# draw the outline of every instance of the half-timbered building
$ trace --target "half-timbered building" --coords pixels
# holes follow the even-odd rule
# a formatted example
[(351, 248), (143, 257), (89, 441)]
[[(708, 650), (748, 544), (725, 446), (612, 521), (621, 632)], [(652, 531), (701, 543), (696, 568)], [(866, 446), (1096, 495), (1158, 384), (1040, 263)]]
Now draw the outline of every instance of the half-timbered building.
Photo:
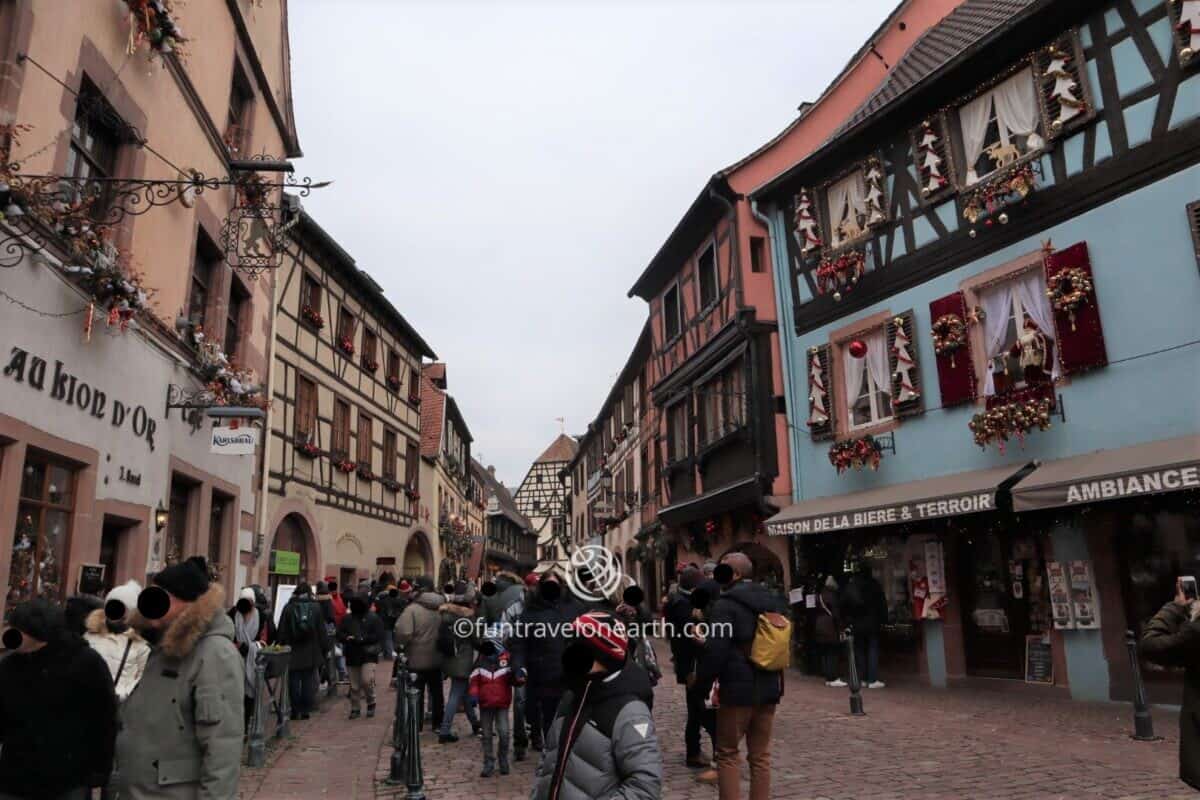
[(432, 524), (437, 532), (437, 547), (441, 557), (437, 564), (438, 586), (466, 577), (471, 557), (476, 548), (469, 528), (471, 511), (473, 481), (470, 468), (472, 437), (455, 399), (448, 391), (447, 370), (443, 362), (424, 365), (421, 377), (421, 406), (420, 431), (421, 483), (420, 514), (423, 524)]
[[(853, 569), (870, 570), (883, 585), (889, 611), (883, 633), (884, 671), (913, 670), (938, 686), (986, 676), (1050, 683), (1081, 699), (1129, 698), (1132, 678), (1122, 633), (1139, 627), (1174, 591), (1175, 576), (1194, 572), (1200, 540), (1200, 420), (1195, 416), (1200, 332), (1196, 203), (1200, 197), (1200, 71), (1196, 0), (967, 0), (915, 43), (880, 86), (821, 147), (754, 191), (751, 198), (770, 223), (774, 272), (781, 298), (779, 317), (794, 504), (767, 523), (770, 531), (794, 539), (799, 573), (809, 587)], [(1178, 672), (1142, 665), (1153, 698), (1178, 698)]]
[(482, 564), (479, 574), (484, 580), (500, 571), (509, 571), (522, 577), (536, 566), (538, 559), (537, 546), (538, 538), (530, 519), (519, 511), (513, 495), (497, 478), (493, 466), (485, 467), (474, 459), (471, 466), (478, 478), (484, 510)]
[(279, 584), (334, 576), (347, 586), (382, 573), (432, 574), (440, 549), (429, 520), (422, 517), (420, 458), (422, 442), (421, 359), (435, 357), (430, 347), (386, 298), (380, 288), (293, 197), (289, 200), (289, 238), (277, 296), (273, 366), (274, 405), (271, 416), (269, 565), (264, 564), (264, 583)]
[(571, 525), (570, 500), (574, 484), (571, 473), (559, 476), (579, 451), (575, 438), (561, 432), (533, 463), (514, 495), (515, 508), (530, 521), (533, 531), (538, 535), (539, 557), (553, 560)]

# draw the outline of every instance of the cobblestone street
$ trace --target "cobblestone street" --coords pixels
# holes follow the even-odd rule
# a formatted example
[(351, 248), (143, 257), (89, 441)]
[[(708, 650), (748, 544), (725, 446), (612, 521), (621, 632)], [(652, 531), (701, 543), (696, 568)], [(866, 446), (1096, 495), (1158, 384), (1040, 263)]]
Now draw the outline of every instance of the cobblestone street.
[[(997, 685), (996, 689), (940, 691), (901, 682), (882, 690), (865, 692), (866, 718), (849, 717), (846, 689), (827, 689), (819, 680), (793, 674), (776, 719), (773, 746), (773, 797), (783, 800), (840, 800), (854, 798), (945, 800), (965, 797), (1000, 800), (1071, 798), (1140, 798), (1146, 800), (1195, 797), (1177, 779), (1177, 715), (1155, 710), (1156, 730), (1165, 740), (1151, 744), (1131, 741), (1131, 708), (1121, 704), (1085, 704), (1062, 699), (1021, 686)], [(384, 785), (391, 751), (387, 733), (395, 694), (386, 689), (381, 693), (380, 718), (348, 722), (345, 696), (330, 702), (311, 721), (293, 723), (293, 739), (278, 750), (268, 768), (243, 771), (241, 799), (256, 800), (400, 798), (404, 792)], [(528, 797), (535, 761), (515, 762), (513, 775), (480, 780), (481, 748), (461, 716), (456, 724), (460, 742), (441, 746), (428, 731), (421, 736), (426, 794), (432, 800), (467, 798), (511, 800)], [(654, 714), (665, 761), (665, 798), (716, 799), (716, 789), (693, 782), (693, 771), (683, 765), (683, 692), (672, 683), (658, 687)]]

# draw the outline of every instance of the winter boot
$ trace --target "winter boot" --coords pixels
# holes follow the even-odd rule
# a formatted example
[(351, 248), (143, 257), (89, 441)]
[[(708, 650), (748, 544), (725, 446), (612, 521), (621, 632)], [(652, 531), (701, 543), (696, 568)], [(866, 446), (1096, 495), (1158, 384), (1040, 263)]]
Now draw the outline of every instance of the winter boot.
[(480, 774), (480, 778), (487, 778), (492, 777), (495, 773), (495, 769), (493, 763), (490, 761), (485, 761), (483, 769)]
[(361, 715), (361, 711), (358, 709), (351, 709), (349, 716), (349, 720), (354, 720), (359, 719)]
[(366, 718), (373, 718), (376, 713), (376, 704), (369, 704), (366, 709)]
[(508, 762), (506, 758), (501, 758), (499, 761), (499, 771), (500, 775), (506, 775), (510, 774), (510, 767)]

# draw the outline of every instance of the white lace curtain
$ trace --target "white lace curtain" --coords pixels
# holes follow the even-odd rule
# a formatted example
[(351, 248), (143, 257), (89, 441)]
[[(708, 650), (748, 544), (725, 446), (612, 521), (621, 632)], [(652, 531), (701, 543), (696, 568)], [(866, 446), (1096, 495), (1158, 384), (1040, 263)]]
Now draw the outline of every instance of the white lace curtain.
[[(882, 392), (890, 398), (891, 390), (891, 381), (886, 339), (883, 329), (880, 329), (862, 338), (868, 349), (865, 358), (855, 358), (850, 355), (848, 346), (842, 349), (843, 356), (846, 406), (849, 412), (848, 420), (854, 421), (853, 410), (861, 393), (864, 373), (868, 370), (877, 390)], [(890, 404), (885, 408), (879, 408), (879, 418), (891, 417)]]
[[(1024, 311), (1037, 325), (1049, 343), (1054, 341), (1054, 331), (1051, 307), (1045, 293), (1045, 286), (1040, 269), (1028, 271), (1014, 279), (992, 287), (980, 293), (980, 301), (986, 316), (984, 323), (984, 343), (988, 360), (984, 378), (984, 395), (989, 396), (995, 394), (993, 374), (995, 359), (1002, 356), (1006, 357), (1010, 345), (1007, 339), (1008, 325), (1014, 311), (1012, 303), (1014, 295)], [(1057, 379), (1060, 375), (1057, 354), (1053, 360), (1051, 377)], [(1015, 320), (1018, 339), (1023, 328), (1023, 320)]]
[(1038, 106), (1032, 70), (1027, 67), (963, 106), (959, 113), (967, 165), (967, 183), (972, 184), (980, 180), (974, 166), (982, 153), (992, 109), (995, 109), (1000, 143), (1004, 145), (1016, 144), (1012, 141), (1015, 136), (1026, 136), (1025, 153), (1039, 148), (1045, 143), (1038, 133)]
[[(1046, 288), (1041, 269), (1035, 269), (1027, 272), (1013, 283), (1013, 290), (1024, 311), (1036, 324), (1048, 342), (1054, 342), (1055, 331), (1051, 307), (1046, 294)], [(1056, 379), (1060, 377), (1059, 360), (1055, 351), (1052, 361), (1051, 378)]]
[(836, 247), (846, 241), (841, 232), (841, 225), (848, 220), (853, 220), (857, 226), (857, 216), (865, 213), (865, 199), (863, 187), (863, 177), (861, 171), (857, 170), (829, 187), (828, 194), (831, 224), (831, 244)]

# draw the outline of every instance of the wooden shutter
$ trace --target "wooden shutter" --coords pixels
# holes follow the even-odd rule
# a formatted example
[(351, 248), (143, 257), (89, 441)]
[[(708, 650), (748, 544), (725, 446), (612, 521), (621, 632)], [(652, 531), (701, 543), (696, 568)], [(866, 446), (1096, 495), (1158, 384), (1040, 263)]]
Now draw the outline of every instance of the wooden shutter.
[(808, 422), (810, 433), (814, 441), (834, 438), (836, 428), (835, 417), (837, 405), (832, 378), (832, 352), (829, 344), (810, 348), (807, 360), (807, 368), (809, 395), (809, 411)]
[(1096, 109), (1089, 84), (1082, 47), (1076, 30), (1071, 30), (1037, 52), (1033, 59), (1045, 132), (1048, 139), (1057, 138), (1088, 123), (1096, 116)]
[(910, 131), (910, 146), (914, 165), (918, 179), (918, 193), (922, 204), (932, 204), (938, 202), (955, 191), (956, 184), (954, 163), (945, 115), (935, 114)]
[(1186, 206), (1186, 211), (1188, 223), (1191, 234), (1198, 268), (1200, 265), (1200, 200), (1191, 203)]
[(802, 187), (793, 198), (792, 213), (792, 233), (802, 258), (811, 253), (818, 253), (823, 245), (821, 237), (822, 226), (816, 192)]
[[(918, 360), (914, 311), (910, 309), (895, 316), (886, 326), (887, 343), (890, 375), (892, 380), (891, 393), (894, 415), (899, 418), (921, 414), (924, 410), (924, 404)], [(909, 341), (905, 348), (908, 358), (906, 365), (907, 369), (902, 369), (896, 344), (898, 331), (902, 331)], [(908, 392), (902, 384), (907, 374)]]
[[(955, 352), (936, 355), (936, 361), (942, 406), (947, 407), (975, 400), (977, 395), (975, 370), (971, 350), (970, 337), (968, 332), (965, 344)], [(947, 315), (953, 315), (962, 320), (965, 328), (967, 316), (965, 297), (962, 292), (955, 292), (942, 298), (932, 301), (929, 306), (931, 324)]]
[(1085, 302), (1074, 310), (1073, 315), (1065, 310), (1054, 310), (1055, 337), (1063, 373), (1069, 375), (1104, 366), (1108, 363), (1097, 298), (1094, 290), (1094, 280), (1086, 242), (1080, 242), (1064, 249), (1048, 254), (1043, 261), (1047, 283), (1058, 273), (1071, 269), (1080, 269), (1092, 280), (1093, 288), (1088, 294)]

